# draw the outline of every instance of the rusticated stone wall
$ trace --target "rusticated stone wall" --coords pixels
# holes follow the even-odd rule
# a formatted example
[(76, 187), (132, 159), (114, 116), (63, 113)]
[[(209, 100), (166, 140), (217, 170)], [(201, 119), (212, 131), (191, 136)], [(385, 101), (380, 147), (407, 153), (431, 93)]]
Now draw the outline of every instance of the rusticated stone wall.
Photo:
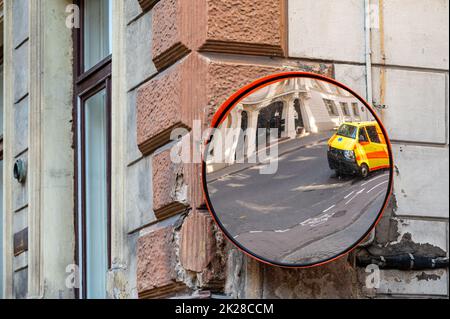
[[(193, 120), (200, 120), (202, 129), (207, 127), (214, 113), (227, 98), (241, 87), (261, 77), (286, 70), (312, 71), (332, 77), (334, 73), (332, 64), (313, 63), (305, 61), (286, 59), (285, 1), (261, 1), (257, 7), (253, 1), (179, 0), (161, 0), (152, 8), (152, 59), (159, 73), (137, 88), (136, 106), (137, 144), (143, 156), (152, 160), (153, 207), (156, 217), (155, 223), (141, 230), (137, 245), (137, 279), (138, 295), (142, 298), (163, 298), (177, 296), (210, 296), (214, 293), (244, 298), (281, 297), (352, 297), (356, 295), (356, 288), (351, 286), (357, 274), (345, 258), (320, 270), (291, 271), (261, 265), (245, 256), (225, 240), (205, 208), (200, 181), (200, 164), (173, 164), (170, 160), (170, 153), (177, 144), (170, 140), (170, 134), (175, 128), (193, 129)], [(331, 280), (328, 285), (320, 285), (324, 280)]]
[(153, 41), (153, 57), (156, 67), (161, 70), (168, 67), (181, 58), (193, 51), (236, 53), (247, 55), (283, 56), (285, 52), (285, 1), (260, 0), (256, 6), (255, 1), (245, 0), (234, 1), (206, 0), (161, 0), (154, 6)]

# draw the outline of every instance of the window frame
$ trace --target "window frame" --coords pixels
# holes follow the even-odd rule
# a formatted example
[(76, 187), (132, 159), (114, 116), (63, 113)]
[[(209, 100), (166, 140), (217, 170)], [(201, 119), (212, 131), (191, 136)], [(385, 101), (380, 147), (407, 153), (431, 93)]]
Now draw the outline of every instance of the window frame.
[(348, 105), (348, 103), (346, 102), (340, 102), (340, 104), (343, 114), (345, 117), (349, 117), (351, 116), (350, 111)]
[[(363, 144), (363, 143), (367, 144), (370, 143), (370, 140), (367, 132), (365, 127), (361, 127), (359, 128), (358, 137), (358, 143)], [(366, 140), (363, 141), (360, 139), (361, 135), (365, 135), (364, 136)]]
[(87, 100), (105, 89), (106, 97), (107, 125), (107, 212), (107, 267), (109, 271), (112, 266), (111, 213), (112, 209), (111, 202), (112, 142), (112, 120), (111, 116), (112, 100), (112, 54), (100, 61), (94, 66), (88, 70), (84, 70), (84, 33), (85, 29), (84, 22), (84, 2), (87, 0), (74, 0), (73, 3), (78, 6), (80, 14), (80, 23), (79, 28), (73, 28), (73, 49), (74, 54), (73, 77), (74, 88), (73, 95), (73, 125), (75, 156), (74, 167), (75, 171), (74, 182), (74, 214), (75, 236), (76, 240), (75, 247), (75, 260), (80, 272), (80, 288), (75, 289), (75, 294), (77, 299), (87, 299), (87, 275), (86, 270), (87, 266), (86, 249), (87, 245), (86, 218), (86, 182), (85, 143), (85, 104)]
[(361, 116), (358, 103), (356, 102), (352, 102), (352, 108), (353, 116), (358, 117), (360, 117)]
[[(328, 99), (323, 99), (324, 102), (328, 112), (329, 116), (334, 117), (339, 117), (339, 112), (336, 105), (335, 101)], [(331, 107), (331, 111), (330, 109), (329, 107)]]
[[(368, 137), (371, 143), (380, 144), (381, 144), (381, 140), (377, 129), (375, 125), (371, 125), (365, 127)], [(371, 132), (372, 128), (374, 130)]]

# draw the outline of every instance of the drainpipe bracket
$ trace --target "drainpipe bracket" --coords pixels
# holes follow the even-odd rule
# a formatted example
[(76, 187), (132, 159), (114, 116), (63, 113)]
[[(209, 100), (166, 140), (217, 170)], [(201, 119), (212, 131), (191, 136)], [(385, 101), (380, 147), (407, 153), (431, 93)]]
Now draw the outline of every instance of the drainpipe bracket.
[(384, 104), (381, 104), (373, 103), (374, 108), (375, 108), (379, 110), (383, 110), (388, 109), (388, 106)]

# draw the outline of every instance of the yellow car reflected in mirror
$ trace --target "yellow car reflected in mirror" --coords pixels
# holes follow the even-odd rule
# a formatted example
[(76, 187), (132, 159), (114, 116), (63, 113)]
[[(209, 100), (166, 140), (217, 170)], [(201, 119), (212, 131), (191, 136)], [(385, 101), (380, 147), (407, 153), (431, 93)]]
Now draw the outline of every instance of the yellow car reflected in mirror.
[(274, 265), (286, 267), (307, 267), (320, 265), (331, 261), (349, 252), (365, 239), (378, 222), (391, 193), (393, 175), (392, 154), (388, 136), (375, 111), (361, 97), (336, 81), (316, 74), (299, 72), (288, 72), (265, 77), (235, 93), (216, 113), (211, 124), (211, 137), (207, 139), (202, 168), (202, 183), (207, 206), (218, 225), (228, 238), (240, 249), (259, 260)]
[(328, 160), (330, 168), (336, 171), (337, 175), (348, 174), (358, 174), (365, 179), (370, 173), (378, 170), (390, 168), (390, 159), (386, 140), (378, 123), (374, 121), (372, 122), (348, 122), (341, 125), (336, 134), (332, 136), (328, 143)]

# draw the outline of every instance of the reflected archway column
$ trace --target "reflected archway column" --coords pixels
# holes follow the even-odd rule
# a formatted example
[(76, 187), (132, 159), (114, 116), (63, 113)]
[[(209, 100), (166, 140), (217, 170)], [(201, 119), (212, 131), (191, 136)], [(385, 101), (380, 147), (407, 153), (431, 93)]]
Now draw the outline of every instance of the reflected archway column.
[[(151, 171), (153, 188), (169, 194), (177, 185), (167, 180), (174, 175), (168, 166), (161, 165), (155, 158), (171, 144), (169, 133), (174, 127), (185, 127), (192, 129), (193, 119), (202, 119), (204, 126), (209, 126), (215, 109), (239, 89), (258, 78), (286, 70), (285, 59), (247, 59), (248, 56), (272, 56), (286, 57), (288, 53), (285, 47), (287, 13), (285, 1), (261, 0), (256, 7), (253, 1), (221, 1), (159, 0), (152, 10), (152, 56), (159, 73), (137, 87), (136, 109), (137, 143), (142, 153), (156, 168)], [(195, 291), (220, 291), (224, 289), (227, 265), (234, 268), (238, 263), (230, 252), (230, 259), (220, 257), (224, 254), (221, 243), (209, 247), (203, 238), (213, 241), (217, 238), (215, 228), (198, 222), (204, 214), (208, 217), (199, 179), (199, 164), (186, 164), (187, 173), (174, 180), (188, 190), (187, 203), (190, 210), (178, 209), (156, 218), (154, 224), (142, 229), (137, 239), (136, 250), (136, 289), (140, 298), (163, 297), (194, 293), (191, 289), (195, 280)], [(289, 70), (313, 70), (332, 77), (332, 65), (313, 62), (296, 62)], [(244, 265), (242, 269), (245, 278), (249, 278), (258, 268)], [(251, 113), (249, 121), (256, 129), (257, 115)], [(179, 242), (170, 240), (179, 236), (178, 227), (181, 223), (183, 230)], [(243, 297), (251, 297), (246, 284), (243, 288)], [(237, 10), (225, 10), (232, 3)], [(160, 211), (168, 212), (170, 203)], [(174, 262), (179, 251), (180, 263)], [(153, 201), (157, 200), (157, 193), (153, 192)], [(167, 262), (164, 267), (160, 267), (163, 260)], [(158, 243), (158, 249), (154, 249), (154, 243)], [(264, 280), (254, 279), (258, 283)], [(172, 32), (174, 28), (180, 32)]]
[(312, 133), (318, 133), (318, 128), (316, 124), (316, 120), (311, 110), (310, 99), (311, 101), (311, 94), (309, 93), (301, 93), (298, 98), (300, 105), (300, 109), (302, 113), (303, 120), (305, 127), (306, 131)]
[(242, 115), (243, 107), (240, 103), (230, 114), (229, 119), (232, 121), (229, 124), (229, 128), (226, 132), (225, 151), (226, 163), (231, 164), (235, 163), (236, 155), (236, 151), (239, 141), (240, 131), (242, 120)]
[(247, 144), (247, 157), (251, 157), (256, 151), (256, 144), (258, 125), (258, 121), (260, 106), (255, 106), (257, 107), (252, 107), (252, 109), (247, 109), (248, 119), (248, 124), (247, 131), (245, 132), (247, 136), (247, 141), (249, 141)]
[(282, 137), (287, 138), (295, 138), (297, 134), (296, 128), (295, 125), (295, 101), (299, 97), (295, 94), (291, 94), (286, 96), (282, 99), (284, 105), (283, 110), (283, 118), (285, 121), (285, 130), (283, 133)]

